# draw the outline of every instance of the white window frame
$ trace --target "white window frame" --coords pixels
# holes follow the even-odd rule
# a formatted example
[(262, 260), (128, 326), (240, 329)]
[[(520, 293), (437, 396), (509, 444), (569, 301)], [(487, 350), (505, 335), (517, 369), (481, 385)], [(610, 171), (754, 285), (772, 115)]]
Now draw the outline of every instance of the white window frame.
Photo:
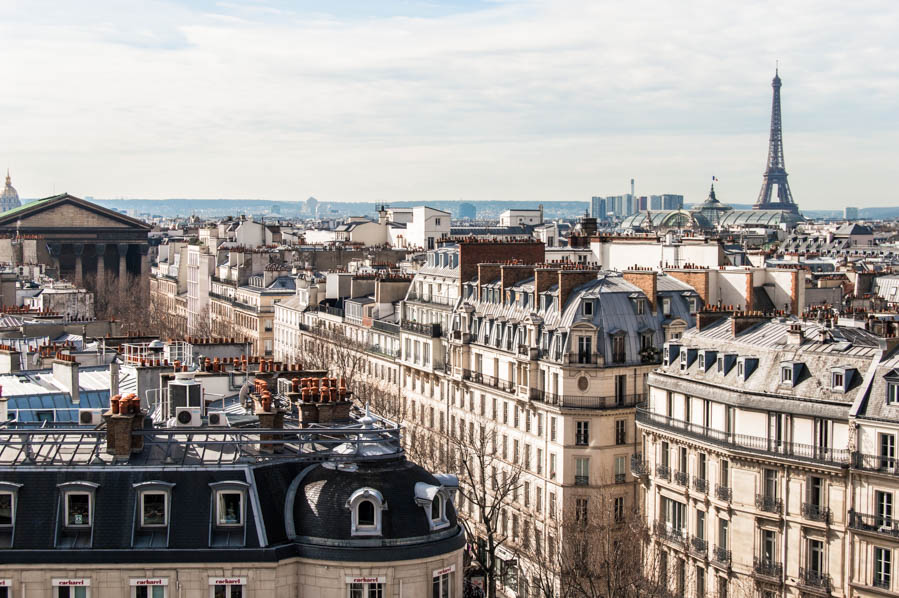
[[(94, 519), (94, 493), (88, 490), (65, 490), (63, 499), (64, 515), (64, 527), (76, 529), (87, 529), (91, 527)], [(70, 512), (70, 499), (75, 496), (88, 496), (88, 519), (87, 523), (83, 523), (77, 524), (71, 523), (69, 518)]]
[[(245, 524), (246, 514), (246, 492), (238, 488), (223, 488), (215, 490), (215, 526), (219, 527), (234, 528), (241, 527)], [(222, 500), (225, 494), (237, 494), (240, 500), (239, 505), (239, 522), (228, 522), (224, 520), (222, 509), (223, 505)]]
[(780, 379), (781, 383), (791, 385), (793, 384), (793, 367), (786, 365), (781, 365)]
[[(356, 490), (346, 501), (345, 506), (351, 512), (351, 534), (354, 536), (380, 536), (382, 533), (382, 512), (387, 509), (387, 505), (379, 491), (371, 488), (364, 487)], [(359, 525), (359, 505), (365, 501), (372, 502), (374, 507), (374, 525)]]
[(887, 381), (887, 389), (886, 404), (899, 404), (899, 381)]
[(153, 598), (153, 588), (162, 588), (162, 594), (163, 598), (168, 598), (168, 578), (131, 578), (129, 581), (131, 598), (138, 598), (138, 592), (140, 588), (147, 588), (148, 598)]
[(221, 577), (212, 577), (208, 578), (209, 594), (209, 598), (215, 598), (215, 593), (216, 587), (223, 586), (227, 587), (226, 594), (226, 598), (231, 598), (232, 590), (233, 587), (241, 587), (241, 598), (247, 598), (247, 593), (246, 589), (247, 583), (247, 578), (242, 576), (223, 576)]
[[(362, 590), (362, 598), (369, 598), (370, 592), (374, 591), (379, 592), (374, 595), (380, 598), (387, 598), (387, 584), (386, 577), (378, 576), (361, 576), (357, 577), (345, 577), (346, 591), (347, 598), (355, 598), (353, 594), (354, 589)], [(362, 586), (358, 588), (352, 586)]]
[[(60, 595), (60, 588), (65, 588), (69, 589), (76, 588), (83, 588), (85, 591), (85, 598), (91, 598), (91, 578), (53, 578), (51, 581), (51, 586), (53, 587), (52, 598), (58, 598)], [(69, 591), (69, 597), (74, 598), (74, 593)]]
[[(169, 499), (170, 493), (164, 490), (158, 489), (147, 489), (139, 492), (140, 523), (140, 527), (145, 528), (163, 528), (168, 526), (169, 522), (169, 511), (170, 501)], [(163, 506), (164, 512), (163, 523), (146, 523), (145, 516), (145, 500), (148, 495), (162, 495), (163, 499)]]
[[(432, 572), (431, 596), (434, 598), (434, 590), (437, 590), (436, 598), (450, 597), (454, 596), (452, 592), (454, 585), (455, 569), (455, 565), (451, 565), (445, 568), (436, 570)], [(435, 582), (437, 586), (435, 589)]]
[(18, 490), (22, 485), (9, 482), (0, 482), (0, 495), (10, 495), (10, 523), (6, 524), (0, 524), (0, 529), (5, 530), (11, 530), (15, 528), (16, 518), (16, 511), (18, 502), (17, 497)]

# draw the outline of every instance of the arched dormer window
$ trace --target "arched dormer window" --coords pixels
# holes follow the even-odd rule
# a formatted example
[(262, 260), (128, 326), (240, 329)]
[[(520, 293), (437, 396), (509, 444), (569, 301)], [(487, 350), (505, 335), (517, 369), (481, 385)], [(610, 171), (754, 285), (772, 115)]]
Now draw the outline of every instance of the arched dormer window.
[(371, 488), (359, 488), (348, 499), (345, 506), (351, 512), (351, 533), (355, 536), (377, 536), (382, 534), (382, 512), (388, 508), (380, 492)]
[(434, 531), (448, 527), (450, 524), (447, 513), (447, 506), (451, 498), (451, 488), (444, 486), (437, 486), (418, 481), (415, 486), (415, 503), (422, 507), (427, 515), (430, 529)]

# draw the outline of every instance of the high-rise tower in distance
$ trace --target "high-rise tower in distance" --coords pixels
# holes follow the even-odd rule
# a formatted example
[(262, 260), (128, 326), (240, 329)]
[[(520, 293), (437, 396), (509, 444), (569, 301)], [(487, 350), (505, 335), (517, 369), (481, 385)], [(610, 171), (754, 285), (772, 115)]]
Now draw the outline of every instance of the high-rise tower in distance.
[(763, 185), (753, 209), (771, 209), (784, 210), (798, 214), (798, 208), (793, 200), (787, 179), (784, 161), (782, 129), (780, 91), (782, 83), (777, 69), (772, 83), (773, 92), (769, 147), (766, 171), (763, 176)]

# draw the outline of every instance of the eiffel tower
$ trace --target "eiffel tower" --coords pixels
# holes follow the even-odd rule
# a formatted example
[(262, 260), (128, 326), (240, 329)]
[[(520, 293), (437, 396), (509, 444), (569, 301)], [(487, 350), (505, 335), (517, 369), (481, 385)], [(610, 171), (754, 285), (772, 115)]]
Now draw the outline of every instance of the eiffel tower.
[(763, 176), (763, 182), (759, 196), (753, 209), (762, 210), (776, 209), (798, 213), (798, 208), (793, 200), (787, 180), (787, 173), (785, 169), (784, 162), (780, 95), (781, 81), (777, 68), (772, 82), (773, 94), (768, 158), (766, 171)]

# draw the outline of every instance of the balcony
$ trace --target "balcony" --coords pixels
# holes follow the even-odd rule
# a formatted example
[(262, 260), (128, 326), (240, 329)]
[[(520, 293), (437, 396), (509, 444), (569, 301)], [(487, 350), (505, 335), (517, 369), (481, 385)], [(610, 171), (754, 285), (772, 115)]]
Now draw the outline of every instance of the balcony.
[(617, 473), (615, 474), (615, 478), (614, 480), (616, 484), (621, 484), (625, 483), (626, 479), (626, 474), (622, 473)]
[(708, 485), (709, 487), (708, 480), (703, 478), (699, 478), (694, 476), (693, 479), (693, 487), (696, 491), (704, 493), (708, 493)]
[(715, 496), (720, 500), (728, 502), (731, 502), (732, 498), (732, 488), (725, 486), (720, 485), (716, 485)]
[(691, 552), (703, 558), (707, 557), (708, 549), (708, 543), (705, 539), (695, 536), (691, 536), (690, 543), (690, 548)]
[(599, 355), (595, 353), (577, 352), (570, 352), (568, 355), (568, 362), (570, 365), (585, 366), (592, 366), (599, 365), (602, 361)]
[(862, 513), (851, 510), (849, 512), (849, 527), (857, 530), (879, 534), (895, 538), (899, 538), (899, 520), (889, 516)]
[(799, 572), (800, 586), (804, 586), (808, 589), (821, 591), (829, 594), (832, 586), (830, 576), (815, 570), (800, 567)]
[(390, 349), (376, 344), (373, 344), (366, 347), (367, 352), (383, 356), (390, 358), (397, 358), (401, 355), (399, 350)]
[(673, 432), (712, 444), (744, 452), (760, 454), (770, 457), (780, 457), (841, 467), (850, 464), (852, 454), (846, 449), (837, 449), (797, 443), (774, 441), (767, 438), (726, 432), (721, 430), (687, 422), (655, 413), (638, 407), (636, 411), (636, 419), (638, 423), (652, 428)]
[(399, 334), (399, 325), (393, 323), (385, 322), (378, 320), (374, 320), (372, 323), (372, 329), (390, 334), (397, 335)]
[(686, 542), (686, 535), (682, 530), (671, 527), (664, 522), (658, 521), (654, 525), (654, 533), (656, 537), (678, 545), (685, 548)]
[(408, 321), (404, 321), (399, 325), (402, 330), (425, 336), (432, 338), (437, 338), (441, 336), (441, 325), (438, 323), (427, 323), (429, 324)]
[(454, 306), (459, 299), (455, 297), (448, 297), (440, 295), (424, 293), (411, 292), (406, 296), (406, 301), (412, 301), (431, 304), (449, 306)]
[(630, 464), (631, 473), (636, 477), (643, 477), (649, 475), (650, 469), (647, 461), (643, 460), (641, 454), (634, 454), (636, 455), (631, 455)]
[(783, 510), (783, 503), (782, 499), (777, 498), (761, 494), (756, 494), (755, 501), (755, 505), (757, 509), (762, 511), (779, 514), (782, 514)]
[(803, 502), (801, 508), (801, 512), (803, 517), (808, 520), (822, 522), (829, 524), (831, 523), (832, 517), (831, 511), (829, 508), (823, 507), (817, 504)]
[(716, 545), (712, 552), (712, 561), (720, 565), (726, 566), (730, 566), (731, 561), (732, 557), (731, 551), (724, 548)]
[(681, 486), (688, 486), (689, 482), (689, 476), (686, 471), (676, 471), (674, 474), (674, 479), (675, 483)]
[(565, 408), (582, 409), (616, 409), (633, 407), (643, 401), (643, 394), (628, 394), (605, 396), (589, 396), (567, 395), (558, 394), (536, 389), (530, 389), (530, 399), (548, 404)]
[(774, 581), (778, 583), (782, 582), (783, 569), (783, 565), (771, 559), (765, 558), (754, 557), (753, 571), (753, 575), (763, 578), (768, 581)]
[(671, 477), (671, 472), (670, 467), (663, 465), (656, 465), (656, 476), (665, 480), (670, 481)]
[(516, 385), (512, 382), (500, 379), (496, 377), (484, 374), (479, 372), (463, 369), (462, 374), (463, 379), (471, 382), (495, 388), (504, 392), (516, 394)]
[(589, 485), (589, 476), (583, 475), (574, 475), (574, 481), (575, 485), (584, 486)]

